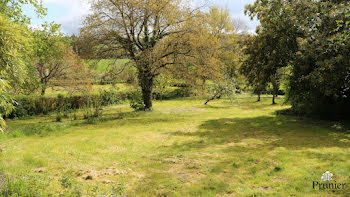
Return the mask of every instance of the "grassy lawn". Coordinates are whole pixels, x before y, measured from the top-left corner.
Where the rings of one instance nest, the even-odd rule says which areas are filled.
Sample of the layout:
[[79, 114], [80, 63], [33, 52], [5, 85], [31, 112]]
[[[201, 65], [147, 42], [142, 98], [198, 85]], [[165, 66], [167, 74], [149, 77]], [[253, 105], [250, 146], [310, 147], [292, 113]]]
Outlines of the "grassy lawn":
[[[214, 101], [205, 107], [202, 100], [186, 99], [154, 102], [154, 112], [132, 112], [128, 105], [123, 105], [105, 108], [103, 118], [94, 124], [87, 124], [82, 120], [54, 123], [54, 115], [36, 117], [23, 120], [9, 120], [9, 130], [19, 133], [16, 137], [1, 137], [0, 142], [0, 169], [10, 176], [25, 179], [26, 183], [22, 186], [37, 190], [36, 194], [46, 195], [50, 193], [71, 196], [77, 195], [94, 196], [122, 195], [133, 196], [345, 196], [350, 195], [349, 190], [335, 191], [315, 191], [312, 187], [313, 181], [320, 181], [321, 175], [327, 170], [332, 172], [337, 183], [350, 183], [349, 175], [350, 169], [350, 134], [332, 129], [330, 123], [287, 116], [276, 116], [274, 111], [290, 107], [286, 105], [271, 105], [271, 98], [263, 98], [261, 103], [255, 103], [256, 97], [239, 98], [233, 103], [227, 100]], [[41, 135], [28, 135], [36, 129], [43, 130]], [[21, 132], [29, 132], [26, 136], [21, 136]]]
[[[133, 89], [134, 88], [133, 86], [126, 83], [117, 83], [114, 88], [113, 85], [108, 84], [104, 85], [92, 85], [90, 92], [92, 94], [96, 94], [100, 92], [102, 90], [108, 90], [113, 89], [122, 92], [127, 92]], [[57, 87], [49, 87], [46, 92], [45, 96], [50, 97], [57, 97], [58, 94], [64, 95], [68, 95], [69, 93], [70, 92], [66, 89], [65, 88], [56, 86]], [[83, 93], [73, 93], [73, 95], [78, 95]]]
[[96, 73], [104, 73], [105, 71], [114, 67], [118, 68], [122, 68], [125, 64], [129, 62], [129, 60], [127, 59], [115, 59], [117, 60], [111, 59], [105, 59], [101, 60], [91, 60], [86, 63], [95, 70]]

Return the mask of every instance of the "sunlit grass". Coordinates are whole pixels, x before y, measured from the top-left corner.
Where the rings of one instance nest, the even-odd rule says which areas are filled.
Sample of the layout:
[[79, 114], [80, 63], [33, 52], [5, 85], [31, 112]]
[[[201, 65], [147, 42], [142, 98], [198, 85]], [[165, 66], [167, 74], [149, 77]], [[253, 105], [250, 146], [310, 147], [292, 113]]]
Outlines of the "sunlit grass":
[[91, 60], [87, 61], [88, 66], [92, 69], [97, 73], [103, 73], [108, 70], [112, 68], [122, 68], [125, 64], [129, 62], [131, 60], [125, 59], [104, 59], [100, 60]]
[[1, 138], [0, 168], [11, 177], [24, 177], [44, 195], [49, 193], [71, 195], [79, 194], [91, 196], [119, 194], [130, 196], [306, 196], [346, 196], [348, 191], [315, 191], [312, 187], [312, 181], [320, 181], [321, 174], [328, 170], [332, 172], [336, 181], [349, 183], [350, 161], [350, 137], [349, 133], [332, 130], [329, 123], [289, 116], [275, 116], [276, 110], [287, 109], [289, 105], [281, 105], [282, 100], [278, 100], [279, 105], [271, 105], [271, 99], [264, 97], [260, 103], [255, 102], [256, 98], [247, 95], [232, 102], [228, 100], [212, 101], [206, 107], [203, 100], [189, 99], [155, 102], [153, 112], [132, 112], [127, 105], [116, 106], [104, 109], [104, 118], [94, 124], [87, 124], [81, 119], [74, 121], [66, 120], [62, 123], [54, 123], [54, 115], [36, 117], [23, 120], [9, 120], [9, 129], [19, 133], [50, 129], [48, 133], [9, 136]]
[[[113, 90], [121, 92], [127, 92], [135, 88], [131, 85], [126, 83], [118, 83], [114, 85], [109, 84], [103, 85], [92, 85], [92, 87], [90, 88], [88, 93], [91, 94], [98, 94], [100, 91], [105, 90]], [[71, 95], [69, 94], [76, 95], [80, 95], [84, 93], [85, 92], [79, 91], [72, 91], [72, 90], [68, 88], [61, 87], [55, 86], [57, 87], [49, 87], [46, 92], [45, 95], [45, 96], [50, 97], [55, 97], [60, 94], [63, 95]]]

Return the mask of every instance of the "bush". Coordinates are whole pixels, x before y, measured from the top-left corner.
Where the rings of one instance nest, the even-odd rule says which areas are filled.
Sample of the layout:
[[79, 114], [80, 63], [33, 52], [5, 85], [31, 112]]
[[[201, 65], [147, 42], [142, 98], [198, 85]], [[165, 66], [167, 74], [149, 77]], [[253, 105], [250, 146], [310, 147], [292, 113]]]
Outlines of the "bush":
[[121, 100], [120, 97], [120, 96], [117, 91], [111, 90], [102, 90], [104, 91], [100, 91], [101, 105], [104, 106], [108, 106], [112, 105], [119, 104]]
[[[85, 108], [90, 100], [99, 101], [101, 106], [105, 106], [114, 105], [120, 103], [128, 98], [128, 93], [118, 93], [114, 91], [103, 91], [98, 95], [88, 95], [64, 97], [65, 96], [59, 94], [57, 98], [47, 97], [42, 97], [24, 96], [15, 98], [16, 104], [15, 109], [8, 115], [5, 118], [11, 119], [29, 116], [40, 115], [45, 115], [51, 112], [56, 112], [57, 114], [58, 120], [63, 117], [68, 118], [69, 113], [75, 112], [74, 109], [81, 109]], [[72, 119], [77, 115], [73, 115]]]
[[87, 101], [85, 106], [84, 109], [84, 119], [86, 119], [88, 123], [93, 123], [96, 117], [97, 119], [102, 113], [102, 106], [101, 97], [97, 97], [97, 96], [92, 97], [88, 95], [85, 96]]
[[[16, 178], [10, 178], [6, 176], [3, 180], [4, 184], [0, 185], [0, 196], [13, 196], [23, 197], [46, 196], [58, 196], [58, 194], [55, 191], [47, 189], [52, 181], [47, 178], [42, 178], [31, 176], [24, 176]], [[62, 188], [64, 188], [63, 192], [59, 196], [78, 197], [82, 196], [81, 187], [76, 181], [66, 178], [68, 177], [64, 177], [60, 180]], [[1, 177], [1, 172], [0, 175]]]
[[144, 105], [141, 91], [136, 91], [131, 94], [129, 99], [130, 103], [130, 107], [137, 111], [140, 111], [145, 110], [145, 105]]
[[[97, 95], [87, 95], [67, 96], [59, 95], [55, 98], [51, 97], [19, 96], [14, 98], [17, 103], [14, 110], [10, 114], [4, 117], [10, 119], [38, 115], [45, 115], [51, 112], [57, 112], [57, 117], [56, 121], [60, 122], [64, 118], [68, 118], [73, 111], [72, 119], [76, 119], [75, 109], [85, 109], [91, 100], [99, 101], [100, 102], [99, 106], [107, 106], [119, 104], [129, 99], [131, 107], [137, 110], [143, 110], [144, 108], [142, 100], [142, 96], [141, 92], [118, 92], [114, 90], [103, 90]], [[153, 99], [158, 100], [166, 100], [178, 98], [183, 97], [187, 97], [191, 96], [191, 92], [190, 88], [178, 88], [172, 91], [168, 90], [162, 93], [155, 91], [153, 94]], [[93, 105], [90, 104], [90, 107], [94, 108]]]

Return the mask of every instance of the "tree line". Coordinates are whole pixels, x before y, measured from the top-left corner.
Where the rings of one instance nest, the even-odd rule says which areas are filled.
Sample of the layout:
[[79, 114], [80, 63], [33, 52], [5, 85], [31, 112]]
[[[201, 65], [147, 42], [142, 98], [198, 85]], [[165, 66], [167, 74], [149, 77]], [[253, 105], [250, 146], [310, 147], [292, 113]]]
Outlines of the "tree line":
[[320, 1], [310, 0], [303, 1], [279, 0], [258, 0], [253, 4], [246, 6], [246, 14], [253, 18], [257, 17], [260, 23], [256, 31], [256, 36], [251, 36], [246, 42], [244, 52], [246, 56], [241, 71], [255, 88], [255, 92], [260, 93], [268, 83], [272, 83], [274, 87], [274, 94], [276, 96], [280, 80], [285, 78], [288, 83], [287, 99], [292, 105], [293, 113], [315, 115], [322, 117], [335, 119], [349, 117], [350, 101], [349, 81], [350, 69], [350, 17], [350, 2], [345, 0]]

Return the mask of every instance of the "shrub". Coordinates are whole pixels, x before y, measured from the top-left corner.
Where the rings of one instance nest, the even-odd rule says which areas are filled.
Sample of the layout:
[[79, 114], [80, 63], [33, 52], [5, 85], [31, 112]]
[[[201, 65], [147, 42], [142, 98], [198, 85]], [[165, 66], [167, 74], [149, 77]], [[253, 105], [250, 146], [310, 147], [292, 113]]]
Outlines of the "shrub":
[[[76, 109], [85, 109], [88, 104], [91, 108], [95, 108], [96, 113], [96, 108], [100, 108], [102, 106], [108, 106], [118, 104], [129, 99], [131, 107], [137, 110], [143, 110], [144, 108], [142, 100], [142, 96], [141, 92], [118, 92], [114, 90], [103, 90], [97, 95], [81, 95], [67, 96], [59, 95], [55, 98], [56, 97], [46, 97], [24, 96], [18, 96], [13, 99], [17, 102], [14, 110], [10, 114], [4, 117], [10, 119], [38, 115], [45, 115], [51, 112], [57, 112], [57, 120], [58, 122], [62, 120], [62, 118], [69, 118], [69, 114], [73, 114], [71, 115], [72, 120], [77, 119], [75, 112]], [[183, 97], [188, 97], [192, 94], [190, 88], [178, 88], [171, 91], [167, 90], [161, 93], [156, 91], [153, 94], [153, 98], [156, 100], [166, 100]], [[92, 100], [93, 102], [99, 101], [99, 103], [92, 104]]]
[[136, 91], [131, 94], [129, 99], [130, 103], [130, 107], [134, 109], [136, 111], [140, 111], [145, 110], [145, 106], [143, 102], [142, 95], [141, 91]]
[[104, 106], [108, 106], [112, 105], [119, 104], [121, 100], [120, 97], [120, 96], [117, 91], [111, 90], [102, 90], [101, 92], [100, 90], [101, 105]]
[[91, 96], [87, 95], [85, 96], [87, 101], [85, 106], [84, 109], [84, 119], [86, 119], [88, 123], [93, 123], [95, 119], [95, 118], [99, 117], [102, 113], [101, 97], [95, 96]]
[[28, 136], [37, 135], [41, 136], [45, 136], [52, 132], [59, 131], [61, 131], [72, 126], [71, 124], [67, 123], [52, 123], [48, 122], [50, 123], [39, 123], [23, 126], [25, 127], [18, 127], [14, 130], [9, 129], [9, 133], [8, 134], [13, 137]]

